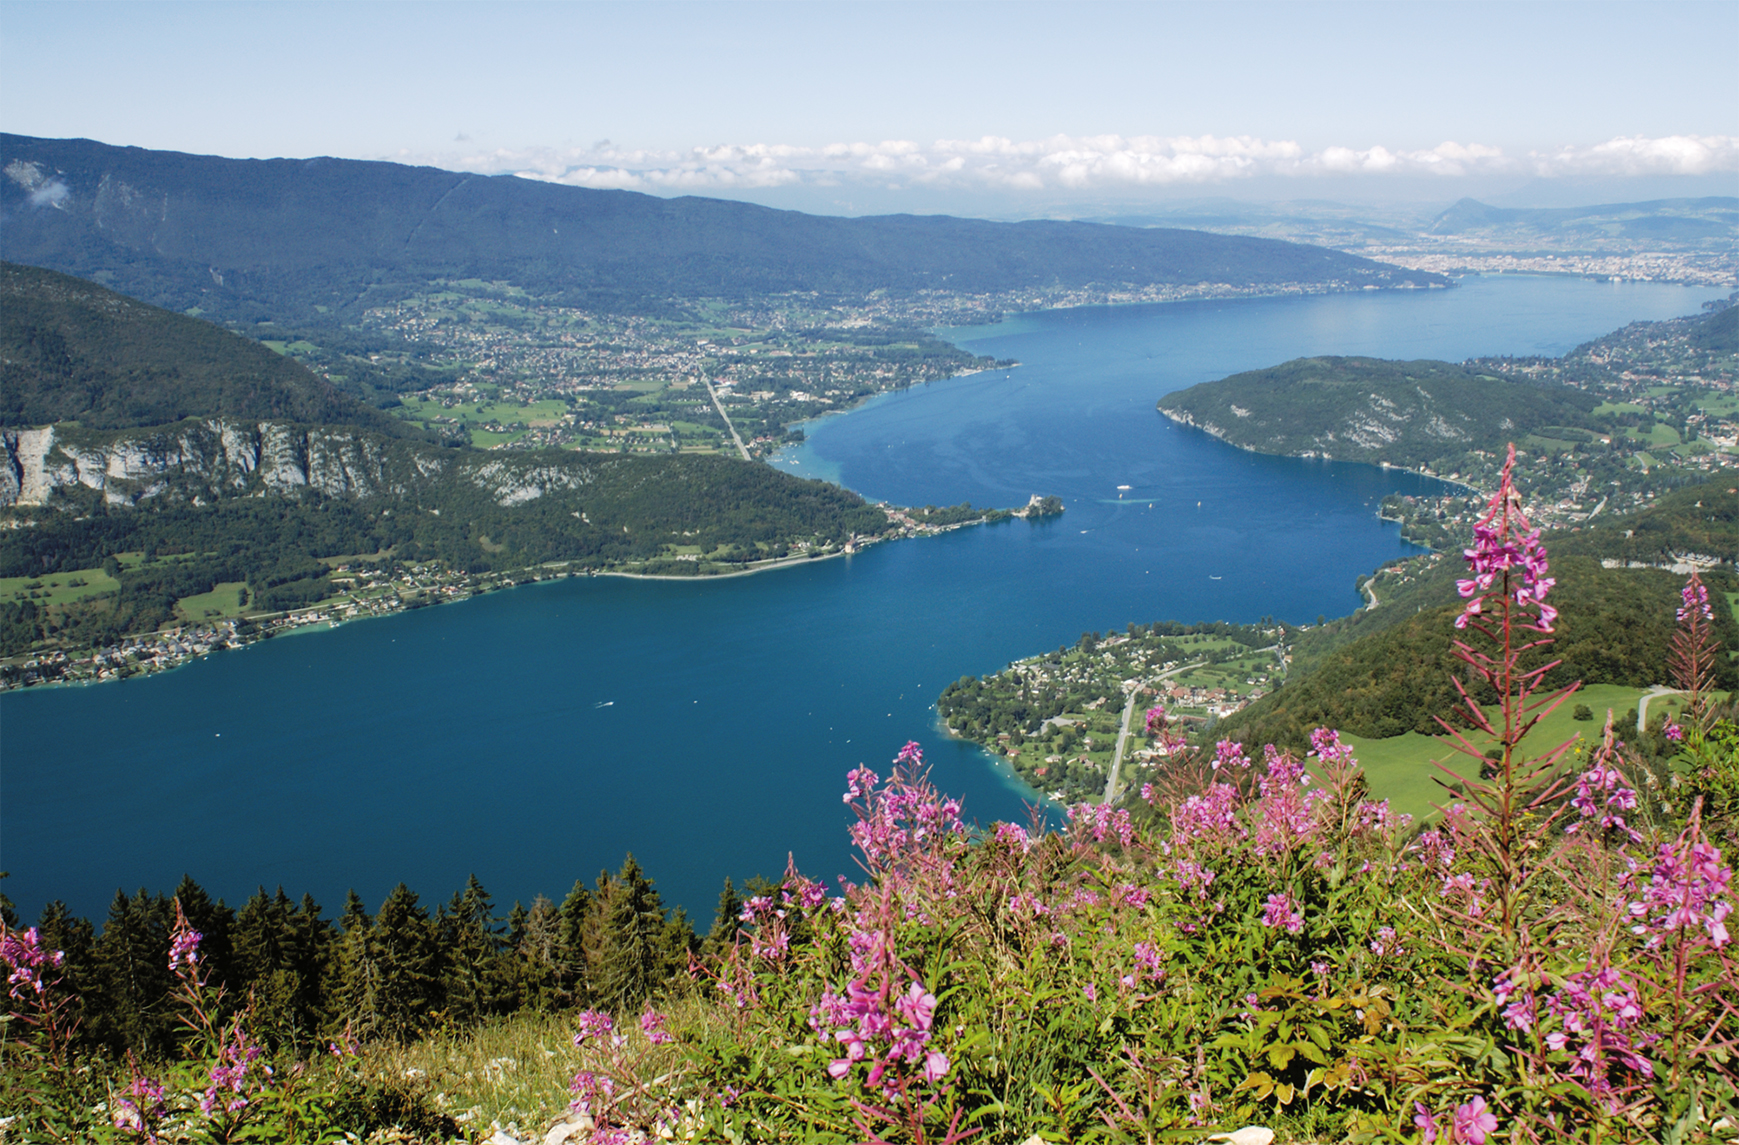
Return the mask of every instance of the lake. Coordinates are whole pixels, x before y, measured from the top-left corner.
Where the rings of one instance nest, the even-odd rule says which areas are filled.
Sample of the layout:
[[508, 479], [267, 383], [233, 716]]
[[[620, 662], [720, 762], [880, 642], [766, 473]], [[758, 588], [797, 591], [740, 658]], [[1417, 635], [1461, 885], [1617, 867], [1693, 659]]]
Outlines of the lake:
[[697, 583], [585, 577], [521, 588], [458, 604], [272, 640], [151, 678], [0, 695], [0, 866], [12, 871], [3, 888], [30, 919], [52, 898], [100, 921], [117, 888], [169, 891], [185, 872], [235, 906], [257, 886], [311, 893], [334, 916], [353, 886], [373, 908], [402, 879], [432, 907], [476, 873], [500, 905], [564, 893], [633, 852], [665, 895], [706, 928], [724, 876], [780, 875], [789, 852], [811, 876], [857, 875], [847, 844], [844, 773], [863, 762], [880, 771], [909, 738], [923, 743], [940, 787], [964, 798], [968, 819], [1023, 817], [1029, 794], [977, 748], [945, 739], [932, 705], [945, 684], [1128, 622], [1281, 619], [1303, 623], [1356, 608], [1355, 577], [1413, 549], [1374, 514], [1382, 496], [1435, 484], [1405, 472], [1248, 455], [1158, 416], [1154, 401], [1180, 387], [1308, 354], [1360, 354], [1396, 358], [1558, 353], [1631, 321], [1691, 313], [1720, 290], [1508, 276], [1465, 280], [1453, 290], [1097, 308], [1018, 316], [1002, 324], [945, 332], [966, 349], [1024, 363], [878, 398], [858, 410], [811, 424], [807, 441], [777, 463], [897, 503], [1022, 505], [1032, 493], [1063, 497], [1063, 517], [963, 530], [752, 577]]

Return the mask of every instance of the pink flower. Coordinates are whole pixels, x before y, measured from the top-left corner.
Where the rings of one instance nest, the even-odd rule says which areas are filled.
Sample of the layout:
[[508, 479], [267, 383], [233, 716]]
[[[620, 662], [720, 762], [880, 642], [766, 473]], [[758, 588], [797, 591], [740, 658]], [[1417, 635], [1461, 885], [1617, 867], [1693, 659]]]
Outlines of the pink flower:
[[1289, 893], [1267, 895], [1262, 924], [1270, 928], [1281, 927], [1291, 934], [1299, 934], [1303, 929], [1304, 919], [1295, 902]]
[[4, 963], [8, 970], [9, 996], [22, 1000], [26, 989], [40, 997], [48, 990], [43, 981], [43, 971], [48, 968], [62, 966], [65, 954], [60, 951], [48, 951], [42, 947], [38, 930], [33, 927], [22, 932], [6, 931], [0, 938], [0, 963]]
[[188, 927], [178, 926], [172, 936], [169, 954], [169, 968], [173, 971], [183, 966], [192, 967], [196, 966], [199, 960], [198, 949], [203, 937], [201, 933]]
[[641, 1016], [640, 1025], [649, 1042], [655, 1045], [674, 1043], [674, 1036], [664, 1029], [666, 1017], [648, 1007]]
[[1415, 1125], [1421, 1132], [1421, 1141], [1426, 1145], [1430, 1145], [1437, 1140], [1438, 1130], [1434, 1116], [1426, 1106], [1416, 1101], [1414, 1105], [1415, 1110], [1413, 1121]]
[[1684, 730], [1680, 725], [1669, 723], [1664, 727], [1664, 733], [1667, 739], [1675, 743], [1683, 741], [1684, 736]]
[[1463, 1142], [1467, 1145], [1485, 1145], [1487, 1134], [1496, 1132], [1498, 1119], [1487, 1108], [1484, 1098], [1476, 1095], [1472, 1100], [1457, 1107], [1452, 1118], [1457, 1142]]
[[595, 1037], [613, 1033], [614, 1029], [613, 1019], [608, 1013], [596, 1010], [586, 1010], [579, 1014], [577, 1020], [579, 1028], [573, 1038], [574, 1046], [581, 1047], [587, 1041]]

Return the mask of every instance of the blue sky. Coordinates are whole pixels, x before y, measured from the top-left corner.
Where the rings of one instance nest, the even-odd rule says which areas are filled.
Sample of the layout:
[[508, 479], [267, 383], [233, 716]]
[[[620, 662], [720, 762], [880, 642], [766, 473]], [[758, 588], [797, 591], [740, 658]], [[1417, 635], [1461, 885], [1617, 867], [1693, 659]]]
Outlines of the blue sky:
[[1447, 201], [1465, 195], [1539, 201], [1739, 192], [1739, 5], [1728, 0], [1637, 3], [790, 4], [680, 3], [7, 3], [0, 7], [0, 126], [9, 131], [244, 157], [328, 155], [386, 159], [673, 194], [723, 195], [824, 211], [910, 209], [1005, 215], [1089, 213], [1202, 197]]

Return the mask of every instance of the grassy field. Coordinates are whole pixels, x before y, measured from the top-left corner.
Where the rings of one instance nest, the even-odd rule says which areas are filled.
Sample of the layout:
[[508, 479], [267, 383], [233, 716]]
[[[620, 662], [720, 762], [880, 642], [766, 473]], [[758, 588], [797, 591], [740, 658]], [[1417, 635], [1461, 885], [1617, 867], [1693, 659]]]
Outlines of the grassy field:
[[[1443, 788], [1434, 780], [1447, 777], [1431, 761], [1444, 761], [1457, 770], [1474, 766], [1473, 761], [1455, 752], [1452, 746], [1432, 737], [1413, 732], [1383, 739], [1368, 739], [1343, 733], [1341, 739], [1352, 746], [1367, 776], [1373, 798], [1387, 798], [1394, 809], [1420, 818], [1434, 813], [1431, 804], [1444, 798]], [[1620, 719], [1625, 708], [1634, 709], [1643, 689], [1596, 684], [1583, 689], [1544, 720], [1522, 743], [1523, 750], [1538, 753], [1576, 735], [1588, 739], [1599, 737], [1608, 708]], [[1572, 717], [1576, 704], [1584, 704], [1595, 712], [1594, 720], [1578, 721]], [[1651, 701], [1651, 719], [1660, 710], [1677, 710], [1658, 707], [1672, 697]]]
[[1633, 428], [1625, 431], [1625, 436], [1629, 439], [1657, 447], [1671, 447], [1680, 444], [1680, 434], [1672, 427], [1656, 422], [1649, 431], [1645, 433]]
[[408, 420], [427, 423], [436, 418], [446, 418], [459, 422], [469, 434], [473, 445], [484, 448], [515, 440], [524, 435], [522, 431], [494, 432], [476, 428], [493, 422], [506, 426], [521, 422], [528, 426], [553, 425], [570, 409], [564, 401], [551, 399], [522, 404], [514, 401], [487, 401], [446, 407], [439, 401], [424, 396], [406, 395], [397, 413]]
[[[0, 603], [14, 603], [32, 599], [39, 607], [65, 604], [120, 589], [119, 583], [100, 567], [64, 571], [35, 577], [0, 578]], [[145, 563], [142, 551], [117, 554], [117, 562], [124, 569], [136, 568]], [[156, 559], [159, 563], [188, 560], [202, 554], [180, 554]]]
[[0, 578], [0, 602], [11, 603], [33, 600], [39, 607], [64, 604], [119, 589], [119, 583], [97, 568], [76, 570], [34, 577]]
[[242, 602], [246, 587], [246, 582], [219, 582], [210, 592], [182, 598], [176, 602], [176, 612], [185, 620], [196, 623], [240, 617], [248, 609]]

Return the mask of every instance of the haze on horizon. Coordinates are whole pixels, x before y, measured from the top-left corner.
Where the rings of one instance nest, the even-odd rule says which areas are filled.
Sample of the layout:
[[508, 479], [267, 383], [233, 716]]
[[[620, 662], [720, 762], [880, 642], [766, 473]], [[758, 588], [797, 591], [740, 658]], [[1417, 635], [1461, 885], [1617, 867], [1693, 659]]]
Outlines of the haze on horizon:
[[1739, 110], [1732, 99], [1739, 4], [1708, 0], [1643, 3], [798, 4], [784, 3], [51, 3], [11, 0], [0, 18], [0, 128], [18, 133], [240, 157], [336, 155], [525, 176], [584, 186], [735, 198], [834, 215], [908, 211], [1003, 217], [1088, 216], [1215, 198], [1444, 205], [1466, 195], [1508, 205], [1554, 205], [1739, 192]]

